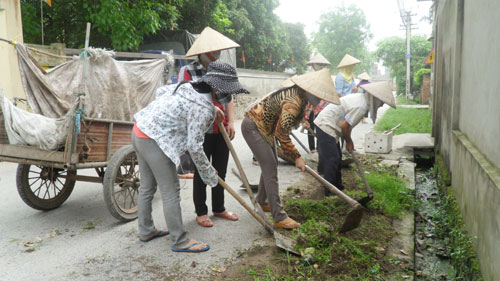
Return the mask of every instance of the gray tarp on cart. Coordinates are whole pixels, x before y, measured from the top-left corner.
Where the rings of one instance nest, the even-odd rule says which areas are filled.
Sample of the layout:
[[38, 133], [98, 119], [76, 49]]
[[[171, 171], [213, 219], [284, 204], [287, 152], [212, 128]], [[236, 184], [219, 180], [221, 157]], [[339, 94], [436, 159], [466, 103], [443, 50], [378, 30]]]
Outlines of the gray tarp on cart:
[[[17, 43], [16, 47], [18, 54], [19, 64], [23, 85], [28, 102], [35, 113], [54, 118], [62, 117], [67, 113], [74, 101], [77, 93], [85, 93], [83, 100], [85, 116], [89, 117], [129, 121], [133, 121], [133, 114], [141, 109], [154, 99], [155, 90], [162, 85], [162, 74], [168, 63], [173, 64], [173, 59], [168, 62], [164, 59], [127, 61], [118, 61], [112, 58], [113, 52], [97, 49], [89, 48], [89, 56], [85, 79], [82, 81], [83, 60], [77, 57], [48, 71], [43, 70], [30, 56], [25, 46]], [[80, 82], [83, 82], [81, 88], [79, 88]]]

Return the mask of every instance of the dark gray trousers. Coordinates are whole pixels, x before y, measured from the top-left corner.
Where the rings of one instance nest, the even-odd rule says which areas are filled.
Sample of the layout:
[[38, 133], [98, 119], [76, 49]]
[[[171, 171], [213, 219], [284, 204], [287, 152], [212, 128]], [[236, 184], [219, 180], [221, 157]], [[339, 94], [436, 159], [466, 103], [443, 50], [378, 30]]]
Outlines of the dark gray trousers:
[[242, 123], [241, 129], [244, 138], [259, 163], [261, 170], [261, 174], [258, 191], [256, 197], [257, 202], [262, 205], [266, 204], [266, 200], [269, 203], [272, 216], [275, 222], [282, 221], [288, 217], [283, 207], [279, 194], [278, 174], [277, 167], [278, 164], [274, 149], [265, 140], [261, 135], [255, 123], [247, 117], [245, 117]]

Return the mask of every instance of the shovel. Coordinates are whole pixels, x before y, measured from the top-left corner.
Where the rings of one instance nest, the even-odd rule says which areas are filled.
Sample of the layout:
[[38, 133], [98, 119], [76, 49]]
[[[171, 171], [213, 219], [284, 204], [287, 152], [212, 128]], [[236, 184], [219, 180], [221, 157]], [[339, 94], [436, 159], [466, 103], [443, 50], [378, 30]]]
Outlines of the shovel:
[[261, 207], [257, 202], [254, 195], [240, 161], [226, 131], [224, 126], [221, 121], [217, 120], [217, 124], [230, 151], [233, 157], [233, 159], [239, 171], [239, 175], [245, 187], [253, 205], [256, 211], [253, 210], [242, 200], [240, 196], [236, 193], [219, 178], [219, 182], [246, 210], [252, 214], [257, 221], [263, 225], [263, 226], [269, 233], [274, 235], [276, 246], [287, 251], [295, 254], [300, 255], [300, 254], [295, 248], [295, 240], [283, 235], [276, 231], [274, 231], [273, 225], [267, 220], [265, 215]]
[[343, 233], [354, 229], [359, 227], [361, 220], [363, 216], [364, 210], [361, 204], [353, 199], [347, 195], [330, 183], [323, 178], [307, 165], [305, 165], [305, 170], [317, 180], [324, 186], [326, 187], [333, 193], [350, 205], [354, 209], [348, 213], [346, 218], [343, 224], [340, 228], [338, 232]]
[[356, 155], [353, 150], [351, 153], [351, 154], [353, 158], [356, 165], [358, 171], [363, 181], [365, 186], [365, 191], [369, 195], [358, 200], [359, 203], [366, 207], [367, 203], [374, 199], [373, 191], [370, 187], [368, 183], [364, 174], [364, 172]]

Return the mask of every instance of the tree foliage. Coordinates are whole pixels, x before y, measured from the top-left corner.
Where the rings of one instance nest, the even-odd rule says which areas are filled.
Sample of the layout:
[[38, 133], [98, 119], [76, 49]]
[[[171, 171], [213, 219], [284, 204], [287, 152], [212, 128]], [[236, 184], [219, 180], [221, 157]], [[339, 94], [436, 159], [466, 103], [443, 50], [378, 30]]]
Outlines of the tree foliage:
[[[406, 39], [399, 37], [389, 37], [377, 43], [377, 49], [376, 53], [378, 58], [382, 60], [384, 65], [390, 69], [390, 76], [396, 78], [397, 88], [398, 94], [405, 92], [406, 86]], [[410, 72], [410, 81], [413, 81], [414, 74], [419, 70], [426, 67], [424, 63], [426, 56], [432, 47], [432, 43], [426, 40], [426, 38], [422, 36], [412, 36], [410, 40], [411, 51]], [[411, 89], [412, 93], [419, 90], [418, 85], [412, 84]]]
[[304, 31], [304, 25], [299, 23], [295, 24], [289, 23], [285, 23], [285, 25], [287, 36], [287, 42], [291, 49], [291, 57], [289, 61], [285, 61], [287, 67], [294, 68], [298, 74], [304, 73], [306, 69], [306, 64], [310, 57], [311, 53], [307, 38]]
[[183, 4], [179, 7], [180, 17], [178, 21], [178, 28], [185, 29], [192, 33], [199, 33], [207, 26], [209, 26], [216, 30], [223, 30], [230, 34], [235, 33], [228, 28], [231, 24], [228, 15], [228, 10], [224, 2], [220, 0], [184, 0]]
[[[159, 29], [175, 26], [179, 13], [176, 6], [182, 3], [182, 0], [164, 0], [160, 1], [146, 0], [137, 0], [133, 1], [123, 0], [52, 0], [52, 8], [44, 3], [44, 37], [46, 42], [64, 42], [70, 48], [82, 47], [85, 40], [86, 22], [92, 22], [91, 37], [91, 44], [95, 46], [111, 48], [118, 50], [134, 49], [141, 43], [144, 35], [154, 32]], [[40, 23], [41, 13], [40, 5], [42, 1], [36, 0], [21, 0], [22, 14], [24, 30], [24, 38], [25, 42], [41, 44], [41, 27]]]
[[[287, 67], [294, 67], [300, 72], [304, 71], [306, 61], [309, 57], [310, 52], [303, 25], [283, 23], [273, 12], [279, 5], [279, 0], [119, 0], [52, 0], [52, 8], [44, 4], [45, 42], [64, 42], [69, 48], [79, 48], [84, 45], [86, 22], [92, 22], [91, 45], [119, 50], [135, 50], [142, 42], [144, 36], [162, 29], [185, 29], [193, 33], [200, 33], [204, 27], [209, 26], [226, 35], [243, 47], [237, 49], [237, 65], [243, 67], [242, 54], [244, 50], [246, 68], [277, 71], [282, 71]], [[40, 0], [21, 0], [25, 42], [41, 44]]]
[[366, 45], [373, 36], [370, 31], [370, 27], [366, 20], [364, 12], [353, 4], [347, 7], [342, 5], [334, 10], [325, 13], [320, 16], [319, 23], [319, 28], [318, 32], [313, 34], [313, 44], [316, 49], [332, 63], [332, 69], [336, 67], [346, 53], [361, 60], [363, 63], [355, 68], [356, 73], [365, 71], [369, 72], [374, 62], [373, 55], [368, 52]]

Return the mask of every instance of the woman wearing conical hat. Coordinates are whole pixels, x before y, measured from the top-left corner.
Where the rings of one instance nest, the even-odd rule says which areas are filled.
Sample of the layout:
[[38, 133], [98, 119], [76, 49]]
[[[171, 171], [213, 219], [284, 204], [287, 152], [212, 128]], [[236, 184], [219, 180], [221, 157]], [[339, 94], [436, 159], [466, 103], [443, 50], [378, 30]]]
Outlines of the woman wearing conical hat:
[[336, 77], [335, 82], [335, 86], [338, 93], [340, 97], [348, 95], [357, 90], [354, 78], [353, 70], [355, 66], [361, 62], [361, 61], [353, 57], [348, 54], [346, 54], [341, 61], [337, 67], [339, 72]]
[[[321, 100], [315, 104], [309, 104], [306, 109], [305, 117], [307, 121], [303, 124], [305, 129], [311, 129], [311, 131], [308, 131], [308, 143], [309, 149], [312, 153], [316, 152], [316, 137], [310, 132], [314, 132], [315, 128], [314, 123], [315, 116], [316, 116], [329, 104], [326, 100]], [[318, 53], [310, 59], [307, 65], [311, 66], [314, 71], [318, 71], [322, 69], [331, 65], [331, 64], [325, 57]]]
[[[341, 152], [339, 138], [342, 137], [346, 140], [348, 152], [352, 152], [355, 147], [351, 138], [351, 131], [359, 122], [368, 111], [375, 124], [377, 113], [377, 109], [385, 103], [395, 108], [396, 106], [392, 92], [392, 87], [390, 82], [386, 81], [382, 81], [359, 86], [365, 90], [365, 94], [361, 93], [354, 93], [340, 98], [340, 104], [330, 104], [317, 116], [314, 122], [316, 126], [316, 134], [318, 141], [318, 172], [324, 175], [326, 180], [342, 190], [343, 188], [341, 170], [342, 153]], [[324, 191], [326, 196], [330, 196], [331, 192], [326, 187]]]
[[245, 140], [260, 164], [261, 174], [256, 200], [262, 207], [264, 211], [270, 211], [275, 222], [275, 227], [290, 229], [300, 227], [299, 223], [289, 217], [284, 210], [279, 195], [279, 189], [277, 171], [278, 164], [274, 148], [273, 150], [275, 137], [279, 143], [279, 150], [282, 155], [295, 161], [296, 167], [304, 171], [305, 167], [305, 162], [291, 140], [290, 135], [292, 129], [297, 127], [303, 121], [306, 107], [309, 101], [323, 99], [333, 103], [339, 103], [330, 74], [327, 69], [316, 71], [293, 77], [279, 89], [270, 93], [249, 107], [243, 120], [241, 129]]
[[[182, 67], [179, 73], [179, 81], [200, 80], [206, 73], [208, 65], [219, 58], [221, 50], [240, 47], [237, 43], [209, 27], [206, 27], [187, 52], [186, 56], [197, 56], [198, 60], [186, 66]], [[209, 128], [205, 136], [203, 145], [206, 156], [210, 159], [212, 164], [217, 171], [219, 176], [224, 180], [226, 173], [229, 156], [229, 150], [225, 141], [215, 121]], [[195, 169], [193, 180], [193, 199], [196, 215], [196, 220], [199, 225], [205, 227], [212, 227], [213, 223], [208, 214], [208, 208], [206, 204], [207, 191], [206, 190], [206, 185], [203, 181], [197, 169]], [[226, 210], [224, 202], [224, 188], [218, 183], [212, 190], [211, 194], [212, 198], [212, 211], [214, 216], [237, 222], [238, 216], [234, 213]], [[231, 140], [235, 137], [234, 120], [234, 104], [232, 100], [232, 96], [227, 96], [224, 100], [220, 101], [213, 99], [213, 104], [224, 112], [224, 117], [222, 121]]]

